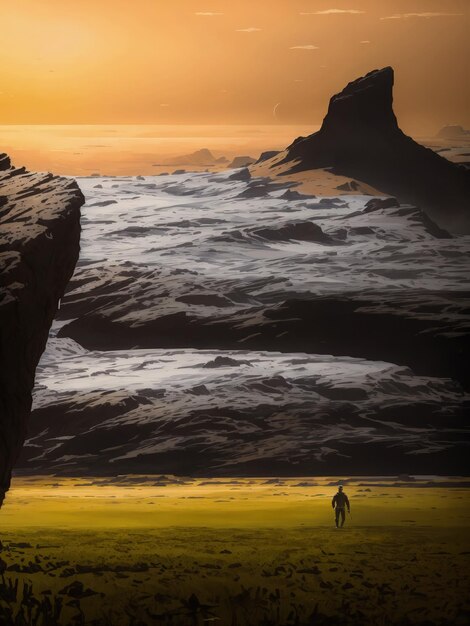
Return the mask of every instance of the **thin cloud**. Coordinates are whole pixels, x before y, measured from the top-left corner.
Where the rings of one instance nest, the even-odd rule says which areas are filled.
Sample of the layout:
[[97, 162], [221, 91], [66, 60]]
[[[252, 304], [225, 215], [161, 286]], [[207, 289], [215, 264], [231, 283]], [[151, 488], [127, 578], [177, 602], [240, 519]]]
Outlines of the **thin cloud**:
[[368, 40], [364, 40], [359, 42], [361, 43], [359, 44], [368, 44], [372, 43]]
[[420, 18], [433, 18], [442, 17], [463, 16], [463, 13], [455, 13], [433, 12], [423, 12], [421, 13], [413, 13], [395, 14], [388, 16], [381, 17], [380, 20], [395, 20], [399, 19]]
[[363, 14], [366, 12], [362, 10], [350, 9], [327, 9], [329, 10], [324, 10], [312, 12], [301, 12], [300, 15], [324, 15], [345, 14]]
[[254, 27], [247, 27], [249, 28], [240, 29], [236, 29], [236, 32], [242, 32], [247, 33], [258, 32], [262, 30], [262, 29]]
[[319, 49], [318, 47], [310, 44], [306, 44], [308, 45], [299, 45], [290, 47], [291, 50], [314, 50]]
[[195, 15], [200, 16], [219, 16], [223, 15], [223, 13], [217, 12], [196, 12]]

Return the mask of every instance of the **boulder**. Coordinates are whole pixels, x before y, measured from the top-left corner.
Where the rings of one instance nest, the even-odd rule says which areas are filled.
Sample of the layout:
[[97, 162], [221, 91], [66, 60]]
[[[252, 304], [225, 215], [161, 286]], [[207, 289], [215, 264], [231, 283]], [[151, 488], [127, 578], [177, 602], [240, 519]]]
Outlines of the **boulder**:
[[313, 242], [325, 244], [333, 243], [332, 238], [321, 230], [320, 226], [312, 222], [297, 222], [287, 224], [281, 227], [273, 228], [263, 228], [254, 230], [252, 233], [263, 239], [273, 241], [288, 241], [292, 240]]

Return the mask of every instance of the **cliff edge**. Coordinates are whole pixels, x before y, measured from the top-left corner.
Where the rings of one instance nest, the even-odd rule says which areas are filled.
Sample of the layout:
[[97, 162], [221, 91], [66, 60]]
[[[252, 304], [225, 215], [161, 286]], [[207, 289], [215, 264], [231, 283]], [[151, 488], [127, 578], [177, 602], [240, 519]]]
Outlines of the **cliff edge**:
[[36, 367], [46, 344], [51, 324], [67, 284], [74, 270], [80, 250], [80, 208], [84, 202], [84, 197], [75, 181], [45, 173], [32, 173], [12, 166], [7, 154], [0, 154], [0, 506], [9, 487], [12, 468], [22, 448], [32, 401], [31, 394], [34, 383]]

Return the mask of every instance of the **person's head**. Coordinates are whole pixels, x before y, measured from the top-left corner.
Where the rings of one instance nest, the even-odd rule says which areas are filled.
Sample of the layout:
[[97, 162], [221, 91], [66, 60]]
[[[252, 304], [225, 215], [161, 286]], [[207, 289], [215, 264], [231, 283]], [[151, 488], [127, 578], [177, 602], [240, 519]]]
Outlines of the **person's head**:
[[344, 491], [343, 490], [343, 486], [341, 485], [339, 485], [338, 490], [340, 492]]

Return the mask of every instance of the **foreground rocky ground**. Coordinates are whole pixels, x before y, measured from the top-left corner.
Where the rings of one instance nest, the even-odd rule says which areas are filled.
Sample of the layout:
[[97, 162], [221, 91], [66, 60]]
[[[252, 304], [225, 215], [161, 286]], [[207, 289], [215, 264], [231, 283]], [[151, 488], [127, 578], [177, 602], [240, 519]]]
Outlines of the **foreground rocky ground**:
[[[443, 480], [437, 482], [409, 477], [389, 481], [368, 478], [345, 481], [353, 512], [342, 531], [334, 529], [330, 502], [337, 481], [333, 479], [295, 479], [200, 481], [155, 476], [91, 480], [17, 479], [2, 514], [2, 548], [0, 554], [0, 623], [32, 624], [39, 614], [47, 625], [148, 625], [157, 623], [179, 625], [214, 623], [260, 626], [335, 624], [360, 625], [423, 624], [444, 625], [468, 623], [470, 607], [467, 596], [470, 546], [466, 528], [468, 491], [463, 482]], [[11, 622], [22, 611], [26, 621]]]

